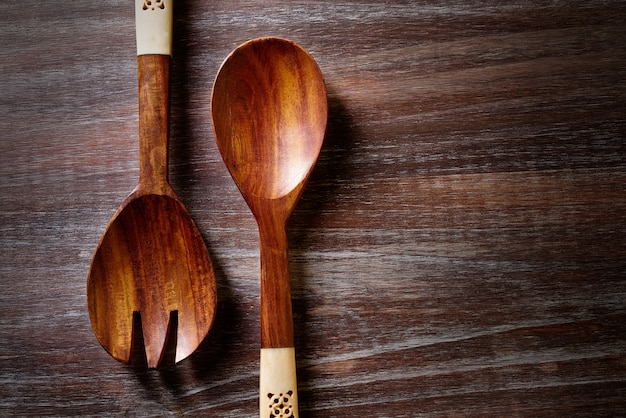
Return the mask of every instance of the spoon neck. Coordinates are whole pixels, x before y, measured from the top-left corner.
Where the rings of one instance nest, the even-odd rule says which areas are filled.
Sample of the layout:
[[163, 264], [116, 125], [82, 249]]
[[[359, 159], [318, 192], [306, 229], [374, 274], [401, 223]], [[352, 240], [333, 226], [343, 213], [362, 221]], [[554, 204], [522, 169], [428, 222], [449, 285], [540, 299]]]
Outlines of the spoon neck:
[[168, 184], [168, 156], [169, 134], [170, 83], [171, 71], [171, 56], [152, 54], [138, 56], [139, 117], [140, 163], [140, 183], [144, 189], [157, 190], [165, 188]]

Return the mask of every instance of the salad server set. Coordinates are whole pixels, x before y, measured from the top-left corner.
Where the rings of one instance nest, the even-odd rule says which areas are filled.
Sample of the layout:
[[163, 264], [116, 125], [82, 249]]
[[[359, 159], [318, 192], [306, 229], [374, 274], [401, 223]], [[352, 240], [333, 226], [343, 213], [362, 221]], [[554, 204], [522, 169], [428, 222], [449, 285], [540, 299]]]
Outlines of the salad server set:
[[[94, 254], [87, 279], [87, 301], [92, 327], [99, 342], [113, 358], [129, 364], [136, 340], [143, 341], [148, 368], [155, 368], [171, 361], [178, 362], [194, 352], [207, 335], [214, 321], [217, 301], [214, 270], [203, 237], [168, 181], [169, 110], [172, 57], [173, 0], [135, 0], [139, 109], [139, 181], [132, 193], [125, 199], [107, 226]], [[298, 417], [298, 401], [286, 223], [295, 207], [319, 155], [325, 134], [328, 112], [326, 91], [321, 71], [312, 57], [298, 44], [282, 38], [266, 37], [247, 41], [233, 51], [221, 65], [213, 86], [211, 112], [217, 146], [225, 164], [257, 222], [259, 232], [261, 313], [260, 376], [260, 412], [262, 417]], [[170, 360], [168, 347], [175, 351]]]

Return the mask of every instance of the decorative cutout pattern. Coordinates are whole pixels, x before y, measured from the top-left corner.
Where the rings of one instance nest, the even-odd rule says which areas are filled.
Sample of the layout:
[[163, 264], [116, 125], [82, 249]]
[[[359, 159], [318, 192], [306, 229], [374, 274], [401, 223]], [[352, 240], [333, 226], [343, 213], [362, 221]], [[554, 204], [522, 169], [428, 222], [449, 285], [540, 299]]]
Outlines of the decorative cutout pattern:
[[158, 8], [159, 9], [165, 9], [165, 0], [145, 0], [143, 6], [143, 10], [154, 10]]
[[269, 408], [270, 410], [270, 418], [294, 418], [293, 411], [293, 405], [291, 401], [291, 398], [293, 394], [291, 390], [285, 393], [276, 394], [268, 393], [267, 395], [270, 400]]

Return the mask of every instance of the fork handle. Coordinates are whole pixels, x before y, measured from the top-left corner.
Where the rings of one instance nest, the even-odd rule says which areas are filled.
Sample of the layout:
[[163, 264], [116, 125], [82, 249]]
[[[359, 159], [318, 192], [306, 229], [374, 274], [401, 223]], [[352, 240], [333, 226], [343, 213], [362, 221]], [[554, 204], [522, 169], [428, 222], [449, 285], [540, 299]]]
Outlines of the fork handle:
[[151, 54], [166, 55], [172, 56], [173, 7], [174, 0], [135, 0], [136, 37], [137, 41], [137, 55], [147, 55]]
[[167, 165], [169, 133], [169, 103], [171, 68], [173, 14], [173, 0], [135, 0], [135, 11], [139, 92], [140, 179], [138, 188], [146, 192], [158, 194], [168, 194], [171, 189], [168, 182], [168, 169]]

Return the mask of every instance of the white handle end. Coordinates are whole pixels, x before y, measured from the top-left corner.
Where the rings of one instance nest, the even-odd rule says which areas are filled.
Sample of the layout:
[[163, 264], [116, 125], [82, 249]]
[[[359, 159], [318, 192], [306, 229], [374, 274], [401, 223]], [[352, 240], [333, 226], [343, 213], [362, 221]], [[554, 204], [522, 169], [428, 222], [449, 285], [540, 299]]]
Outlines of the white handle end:
[[135, 0], [136, 31], [137, 45], [137, 55], [158, 54], [172, 56], [173, 7], [173, 0]]
[[262, 348], [261, 353], [260, 380], [260, 418], [298, 418], [298, 408], [297, 387], [295, 353], [295, 348]]

